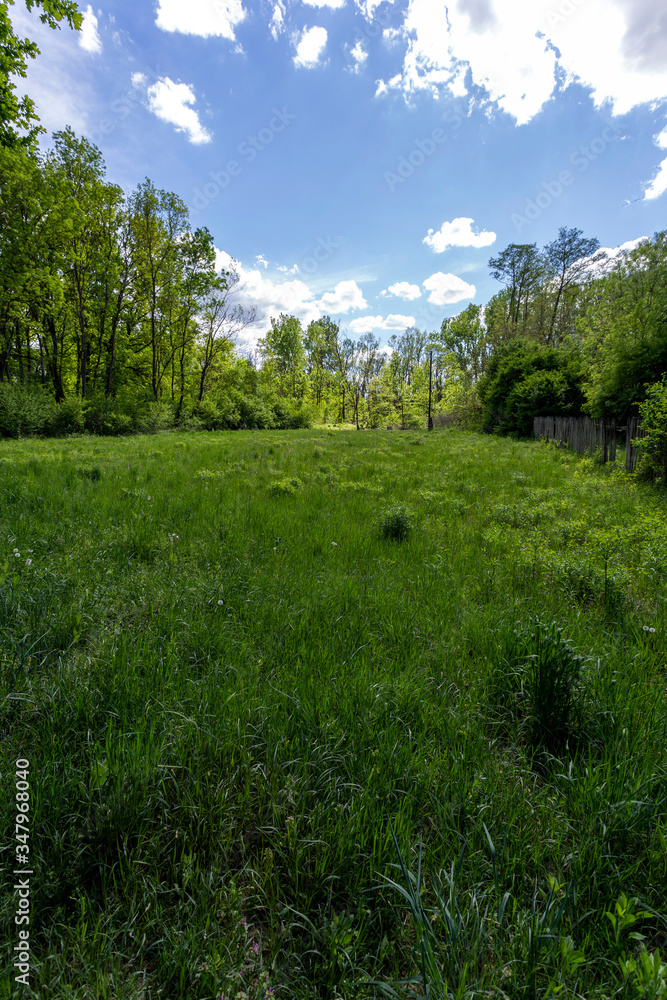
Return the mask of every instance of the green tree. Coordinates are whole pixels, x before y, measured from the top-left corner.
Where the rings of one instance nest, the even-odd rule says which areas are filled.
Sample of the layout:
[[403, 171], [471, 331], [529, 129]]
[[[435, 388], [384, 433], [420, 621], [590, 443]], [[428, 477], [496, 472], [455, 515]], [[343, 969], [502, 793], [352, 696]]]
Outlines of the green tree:
[[588, 368], [586, 383], [587, 409], [594, 417], [606, 416], [624, 420], [645, 397], [646, 385], [658, 382], [667, 371], [667, 232], [663, 230], [629, 251], [619, 254], [605, 275], [589, 283], [582, 295], [582, 304], [577, 326]]
[[485, 372], [478, 385], [478, 391], [483, 410], [483, 425], [485, 430], [531, 436], [534, 417], [542, 415], [575, 415], [579, 413], [584, 400], [581, 358], [574, 350], [547, 348], [524, 338], [517, 338], [495, 350], [489, 361]]
[[278, 321], [271, 317], [271, 328], [264, 337], [257, 342], [263, 361], [263, 369], [269, 380], [276, 380], [279, 395], [288, 396], [295, 400], [303, 397], [305, 377], [305, 354], [303, 333], [300, 321], [295, 317], [281, 313]]
[[[0, 4], [0, 147], [33, 147], [43, 128], [35, 124], [39, 119], [35, 112], [34, 103], [27, 95], [18, 100], [13, 77], [26, 77], [28, 60], [36, 57], [40, 50], [34, 41], [17, 36], [9, 16], [9, 6], [13, 4], [13, 0], [3, 0]], [[74, 0], [26, 0], [25, 5], [29, 11], [35, 8], [40, 10], [40, 20], [54, 30], [64, 21], [73, 29], [79, 29], [83, 20]]]
[[528, 245], [511, 244], [496, 257], [488, 260], [493, 278], [506, 284], [508, 293], [507, 301], [508, 319], [512, 336], [526, 331], [531, 298], [535, 293], [544, 275], [544, 261], [535, 243]]
[[543, 254], [553, 293], [553, 304], [551, 310], [546, 341], [554, 346], [562, 340], [568, 330], [568, 292], [577, 291], [579, 284], [589, 275], [591, 266], [599, 263], [604, 255], [597, 254], [600, 244], [598, 238], [585, 238], [581, 229], [560, 227], [557, 239], [545, 246]]

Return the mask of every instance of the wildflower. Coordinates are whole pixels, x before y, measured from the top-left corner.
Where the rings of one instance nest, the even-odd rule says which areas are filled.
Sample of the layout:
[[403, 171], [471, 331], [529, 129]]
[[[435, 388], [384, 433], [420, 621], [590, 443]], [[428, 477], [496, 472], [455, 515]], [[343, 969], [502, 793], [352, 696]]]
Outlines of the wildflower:
[[275, 992], [275, 991], [273, 987], [267, 987], [266, 991], [265, 992], [265, 1000], [270, 1000], [270, 998], [274, 996]]
[[259, 954], [259, 943], [253, 940], [250, 946], [250, 949], [255, 956]]
[[17, 550], [14, 550], [13, 554], [15, 558], [19, 558], [21, 557], [21, 553]]
[[26, 561], [25, 565], [29, 567], [32, 563], [32, 559], [28, 558]]
[[220, 598], [217, 602], [218, 605], [220, 606], [224, 604], [224, 601], [221, 599]]
[[332, 546], [337, 546], [337, 542], [333, 541], [331, 542]]
[[241, 926], [245, 929], [247, 929], [247, 918], [243, 917], [242, 916], [239, 926]]

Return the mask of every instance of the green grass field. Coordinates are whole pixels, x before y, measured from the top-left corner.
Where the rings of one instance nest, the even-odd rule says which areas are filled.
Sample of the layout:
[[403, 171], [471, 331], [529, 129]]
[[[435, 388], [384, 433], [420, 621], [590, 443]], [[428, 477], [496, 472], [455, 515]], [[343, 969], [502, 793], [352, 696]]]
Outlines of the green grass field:
[[[458, 433], [319, 431], [0, 441], [0, 598], [2, 830], [3, 869], [1, 997], [258, 1000], [380, 996], [479, 997], [667, 997], [667, 853], [667, 506], [664, 496], [619, 472], [544, 445]], [[29, 988], [15, 981], [16, 759], [29, 759], [30, 977]]]

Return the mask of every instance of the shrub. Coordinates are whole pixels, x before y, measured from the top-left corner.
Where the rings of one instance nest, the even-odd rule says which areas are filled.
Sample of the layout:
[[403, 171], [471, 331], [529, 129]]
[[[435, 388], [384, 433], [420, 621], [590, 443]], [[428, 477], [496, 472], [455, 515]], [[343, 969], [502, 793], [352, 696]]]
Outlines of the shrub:
[[85, 428], [85, 419], [83, 402], [79, 396], [70, 396], [59, 403], [55, 404], [51, 418], [46, 429], [48, 433], [54, 436], [64, 436], [83, 432]]
[[533, 417], [541, 415], [571, 415], [579, 413], [583, 400], [581, 364], [575, 353], [563, 349], [544, 348], [532, 342], [518, 338], [498, 348], [490, 359], [485, 372], [478, 384], [478, 394], [483, 406], [483, 430], [528, 437], [532, 435]]
[[45, 433], [53, 417], [55, 405], [54, 400], [40, 387], [29, 387], [3, 381], [0, 385], [0, 437], [17, 438]]
[[639, 477], [645, 479], [658, 479], [667, 485], [667, 374], [662, 380], [646, 387], [646, 399], [639, 407], [640, 420], [644, 436], [636, 441], [636, 445], [640, 451], [640, 459], [637, 470]]
[[385, 511], [380, 524], [380, 534], [383, 539], [401, 542], [408, 538], [412, 530], [412, 519], [410, 513], [406, 507], [401, 504], [397, 504]]

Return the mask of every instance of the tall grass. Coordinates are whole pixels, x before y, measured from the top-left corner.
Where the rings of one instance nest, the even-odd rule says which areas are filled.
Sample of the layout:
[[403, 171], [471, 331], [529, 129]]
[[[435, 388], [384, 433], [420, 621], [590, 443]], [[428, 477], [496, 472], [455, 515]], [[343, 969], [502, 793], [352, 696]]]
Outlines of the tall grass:
[[[665, 645], [667, 538], [664, 496], [615, 472], [552, 448], [453, 432], [297, 432], [163, 434], [146, 438], [0, 442], [0, 759], [5, 857], [14, 859], [14, 760], [31, 759], [31, 815], [33, 996], [91, 998], [363, 998], [379, 995], [450, 997], [659, 996], [664, 981], [667, 869], [667, 651]], [[9, 885], [0, 902], [2, 933], [0, 996], [11, 996], [16, 901]], [[397, 534], [382, 528], [398, 511], [410, 530]]]

